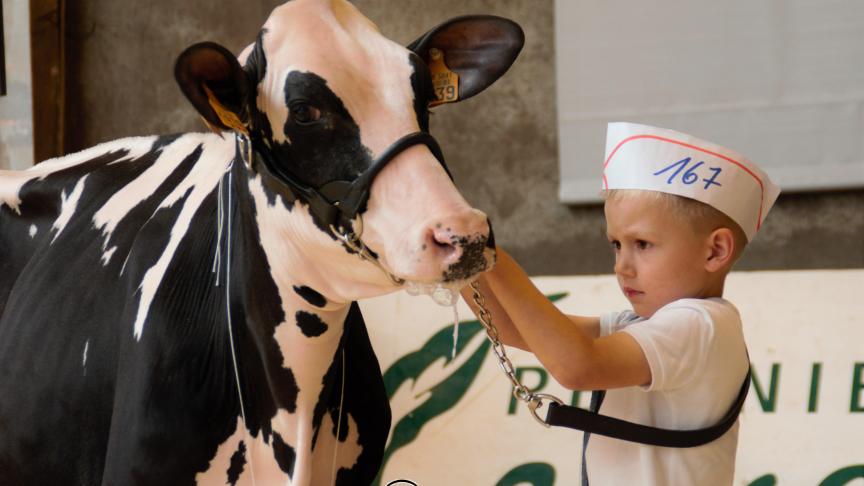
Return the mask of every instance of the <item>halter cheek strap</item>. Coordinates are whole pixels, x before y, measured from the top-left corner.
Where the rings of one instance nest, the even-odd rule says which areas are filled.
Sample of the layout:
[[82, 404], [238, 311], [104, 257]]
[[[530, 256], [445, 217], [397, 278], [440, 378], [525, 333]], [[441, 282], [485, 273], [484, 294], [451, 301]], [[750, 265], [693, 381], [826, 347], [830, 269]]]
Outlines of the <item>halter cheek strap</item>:
[[243, 155], [248, 161], [254, 155], [266, 166], [268, 170], [288, 187], [295, 196], [307, 203], [311, 214], [328, 228], [334, 236], [363, 259], [371, 262], [385, 272], [394, 284], [401, 285], [405, 281], [391, 274], [361, 240], [362, 232], [362, 219], [359, 224], [359, 231], [355, 230], [353, 222], [357, 219], [369, 198], [372, 183], [379, 173], [400, 153], [415, 145], [424, 145], [428, 147], [452, 180], [452, 175], [447, 168], [442, 151], [435, 138], [425, 132], [416, 132], [403, 136], [386, 149], [365, 171], [352, 181], [335, 180], [326, 183], [317, 188], [307, 184], [293, 174], [285, 165], [276, 160], [269, 140], [253, 132], [251, 140], [246, 140], [243, 134], [237, 134], [240, 147], [251, 147], [251, 151], [240, 149]]
[[268, 170], [289, 187], [294, 194], [309, 204], [311, 213], [327, 226], [338, 228], [348, 228], [368, 200], [371, 186], [375, 178], [386, 165], [407, 148], [417, 145], [426, 145], [452, 179], [452, 176], [447, 168], [442, 151], [435, 138], [425, 132], [416, 132], [402, 137], [385, 150], [372, 164], [369, 168], [352, 181], [336, 180], [328, 182], [317, 188], [307, 184], [288, 170], [285, 166], [277, 161], [266, 139], [253, 135], [252, 144], [254, 152], [264, 164]]

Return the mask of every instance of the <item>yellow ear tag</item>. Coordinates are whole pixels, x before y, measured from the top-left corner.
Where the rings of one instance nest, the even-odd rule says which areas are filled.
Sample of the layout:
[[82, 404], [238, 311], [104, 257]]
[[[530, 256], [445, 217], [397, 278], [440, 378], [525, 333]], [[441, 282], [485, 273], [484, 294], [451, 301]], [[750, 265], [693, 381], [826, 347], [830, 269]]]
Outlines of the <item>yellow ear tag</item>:
[[432, 81], [435, 93], [437, 99], [431, 102], [428, 106], [433, 107], [442, 104], [458, 101], [459, 86], [459, 78], [458, 74], [450, 70], [446, 65], [444, 61], [444, 53], [440, 50], [436, 48], [429, 49], [430, 60], [429, 65]]
[[[237, 132], [242, 133], [248, 136], [248, 131], [245, 125], [239, 119], [236, 114], [226, 109], [207, 86], [202, 83], [202, 87], [208, 98], [208, 102], [220, 120], [222, 124]], [[218, 132], [219, 130], [214, 127], [210, 123], [205, 120], [205, 122], [211, 130]]]

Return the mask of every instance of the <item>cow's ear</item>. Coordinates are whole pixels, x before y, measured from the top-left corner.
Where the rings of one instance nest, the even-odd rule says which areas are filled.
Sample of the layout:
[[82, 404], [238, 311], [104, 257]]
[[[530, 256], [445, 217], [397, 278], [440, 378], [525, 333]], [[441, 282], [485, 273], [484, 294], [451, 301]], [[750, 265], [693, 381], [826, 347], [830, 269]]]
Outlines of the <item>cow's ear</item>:
[[488, 87], [507, 71], [518, 55], [524, 43], [524, 34], [519, 25], [512, 21], [501, 17], [486, 15], [473, 15], [454, 18], [434, 28], [410, 44], [408, 48], [420, 56], [429, 66], [432, 76], [437, 98], [432, 105], [463, 100], [475, 95]]
[[248, 133], [248, 118], [246, 106], [250, 83], [246, 74], [232, 53], [220, 45], [210, 42], [203, 42], [191, 46], [181, 53], [175, 64], [175, 78], [183, 92], [211, 129], [217, 132], [224, 130], [232, 130]]

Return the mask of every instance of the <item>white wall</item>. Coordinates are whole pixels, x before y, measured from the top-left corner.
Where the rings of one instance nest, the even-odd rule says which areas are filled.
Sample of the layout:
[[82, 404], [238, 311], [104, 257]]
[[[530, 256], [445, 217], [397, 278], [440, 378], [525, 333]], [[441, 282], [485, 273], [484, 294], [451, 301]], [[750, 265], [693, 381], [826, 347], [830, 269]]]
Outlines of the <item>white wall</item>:
[[767, 170], [771, 178], [786, 191], [864, 187], [864, 11], [864, 2], [853, 0], [744, 0], [710, 1], [674, 0], [635, 2], [624, 0], [556, 0], [556, 58], [561, 176], [560, 198], [566, 202], [597, 201], [606, 127], [609, 121], [630, 121], [679, 130], [728, 147], [743, 154]]

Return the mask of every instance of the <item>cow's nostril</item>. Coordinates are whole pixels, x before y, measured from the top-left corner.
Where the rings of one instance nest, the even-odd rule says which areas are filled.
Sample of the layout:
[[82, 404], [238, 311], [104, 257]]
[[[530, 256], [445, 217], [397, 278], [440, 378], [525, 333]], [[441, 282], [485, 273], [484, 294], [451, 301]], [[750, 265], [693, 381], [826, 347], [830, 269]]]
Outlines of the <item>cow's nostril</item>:
[[434, 232], [432, 240], [435, 245], [439, 247], [452, 247], [451, 239], [445, 235], [441, 235]]
[[427, 236], [428, 242], [426, 246], [435, 252], [437, 257], [442, 259], [445, 263], [450, 264], [455, 263], [460, 257], [462, 253], [461, 245], [456, 244], [452, 235], [443, 228], [437, 228], [430, 231]]

